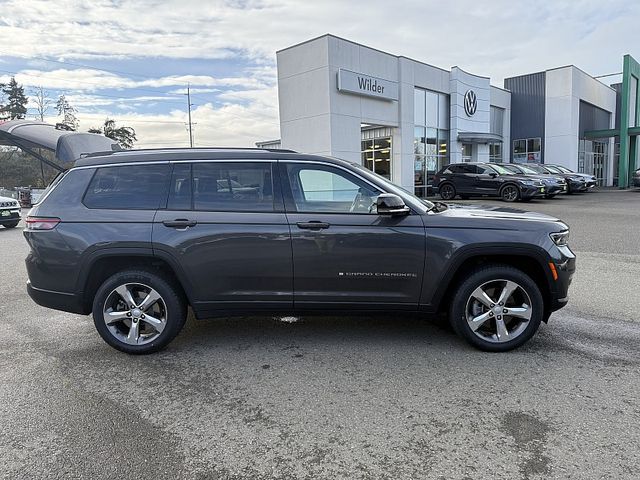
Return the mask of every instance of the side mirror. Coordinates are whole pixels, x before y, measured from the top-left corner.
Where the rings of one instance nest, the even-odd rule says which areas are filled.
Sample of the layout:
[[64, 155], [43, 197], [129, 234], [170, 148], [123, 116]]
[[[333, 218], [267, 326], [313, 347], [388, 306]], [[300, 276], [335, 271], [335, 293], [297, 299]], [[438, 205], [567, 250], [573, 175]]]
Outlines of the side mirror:
[[376, 200], [377, 213], [380, 215], [389, 215], [393, 216], [406, 215], [410, 214], [410, 208], [406, 206], [402, 198], [397, 195], [389, 193], [383, 193], [378, 196]]
[[491, 178], [495, 178], [497, 177], [497, 173], [493, 172], [489, 173], [489, 175]]

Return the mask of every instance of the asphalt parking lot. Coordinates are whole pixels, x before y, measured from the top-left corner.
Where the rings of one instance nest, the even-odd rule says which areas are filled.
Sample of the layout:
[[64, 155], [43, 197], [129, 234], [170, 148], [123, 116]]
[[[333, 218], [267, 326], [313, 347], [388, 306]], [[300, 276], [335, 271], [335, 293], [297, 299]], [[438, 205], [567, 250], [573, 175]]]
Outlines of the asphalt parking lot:
[[[183, 333], [164, 352], [147, 357], [131, 357], [111, 349], [97, 336], [90, 318], [44, 309], [32, 303], [25, 292], [26, 273], [22, 262], [28, 250], [20, 229], [0, 229], [0, 467], [4, 478], [266, 479], [271, 478], [393, 479], [408, 478], [463, 479], [640, 478], [640, 192], [612, 190], [527, 203], [518, 207], [559, 216], [573, 228], [570, 243], [579, 259], [568, 308], [556, 313], [527, 346], [506, 354], [487, 354], [470, 348], [439, 322], [410, 317], [304, 318], [292, 324], [265, 317], [198, 322], [190, 318]], [[503, 204], [490, 199], [471, 203]]]

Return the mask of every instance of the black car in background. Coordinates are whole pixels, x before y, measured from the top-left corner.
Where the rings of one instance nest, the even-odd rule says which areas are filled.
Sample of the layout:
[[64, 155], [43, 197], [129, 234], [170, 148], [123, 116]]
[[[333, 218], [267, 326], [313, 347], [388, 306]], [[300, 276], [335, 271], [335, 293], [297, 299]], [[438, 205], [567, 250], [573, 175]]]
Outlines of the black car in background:
[[[550, 164], [538, 165], [538, 166], [553, 174], [563, 174], [569, 183], [569, 192], [567, 193], [582, 192], [587, 191], [597, 186], [597, 179], [594, 175], [583, 173], [574, 172], [568, 168], [561, 165]], [[582, 185], [580, 180], [585, 183]]]
[[634, 187], [636, 187], [640, 188], [640, 169], [637, 169], [634, 173], [633, 177], [632, 178], [632, 183]]
[[451, 200], [459, 195], [463, 200], [473, 196], [497, 196], [507, 202], [522, 201], [528, 201], [533, 198], [545, 196], [546, 190], [544, 183], [538, 179], [516, 174], [499, 165], [484, 163], [460, 163], [444, 166], [434, 177], [433, 185], [443, 200]]
[[541, 180], [545, 185], [546, 190], [545, 194], [545, 198], [549, 199], [554, 198], [557, 194], [567, 193], [567, 182], [564, 177], [558, 174], [554, 175], [553, 174], [543, 173], [526, 165], [520, 164], [507, 164], [500, 163], [491, 165], [498, 165], [516, 174], [523, 175], [535, 179]]

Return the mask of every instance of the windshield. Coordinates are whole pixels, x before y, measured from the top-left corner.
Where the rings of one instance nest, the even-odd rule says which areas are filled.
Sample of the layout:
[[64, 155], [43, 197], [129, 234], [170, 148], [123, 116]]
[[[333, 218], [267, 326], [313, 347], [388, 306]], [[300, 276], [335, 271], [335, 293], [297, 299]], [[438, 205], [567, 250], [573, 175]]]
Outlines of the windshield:
[[399, 190], [403, 195], [407, 195], [430, 208], [435, 207], [434, 203], [427, 200], [419, 197], [404, 188], [397, 185], [391, 182], [386, 178], [374, 172], [359, 164], [355, 163], [350, 163], [351, 165], [360, 170], [365, 172], [369, 175], [375, 176], [377, 181], [378, 181], [389, 191], [393, 193], [398, 193]]
[[499, 165], [491, 165], [491, 169], [492, 168], [497, 171], [500, 175], [514, 175], [514, 172], [506, 168]]
[[555, 166], [556, 169], [560, 170], [560, 172], [567, 173], [576, 173], [571, 170], [563, 166]]
[[565, 172], [564, 172], [560, 169], [556, 167], [551, 166], [547, 166], [545, 167], [549, 172], [557, 174], [560, 173], [567, 173]]
[[545, 174], [547, 173], [544, 168], [541, 167], [536, 165], [532, 165], [530, 166], [520, 166], [524, 173], [529, 174], [538, 174], [540, 173]]

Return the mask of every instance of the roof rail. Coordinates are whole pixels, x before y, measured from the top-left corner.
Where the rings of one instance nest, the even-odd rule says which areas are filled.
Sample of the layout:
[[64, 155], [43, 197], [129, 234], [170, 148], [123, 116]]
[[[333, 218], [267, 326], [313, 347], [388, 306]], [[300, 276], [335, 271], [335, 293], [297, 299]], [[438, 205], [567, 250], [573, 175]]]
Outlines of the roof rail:
[[118, 153], [136, 152], [181, 151], [220, 151], [229, 150], [246, 151], [244, 150], [253, 151], [260, 151], [278, 153], [299, 153], [291, 149], [271, 148], [245, 147], [165, 147], [167, 148], [160, 147], [155, 148], [127, 149], [123, 149], [112, 151], [107, 151], [86, 153], [81, 155], [80, 158], [86, 158], [111, 155]]

